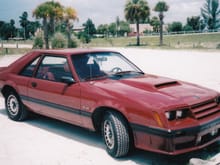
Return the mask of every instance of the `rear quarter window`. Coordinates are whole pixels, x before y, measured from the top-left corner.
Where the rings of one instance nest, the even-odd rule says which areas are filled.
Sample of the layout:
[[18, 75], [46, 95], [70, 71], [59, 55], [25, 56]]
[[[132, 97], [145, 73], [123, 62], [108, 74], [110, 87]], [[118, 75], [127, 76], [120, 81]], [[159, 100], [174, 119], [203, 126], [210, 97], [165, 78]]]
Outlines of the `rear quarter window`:
[[40, 58], [39, 56], [38, 58], [37, 58], [33, 61], [24, 67], [20, 73], [19, 74], [19, 75], [28, 77], [32, 77], [34, 73], [34, 71], [37, 65]]

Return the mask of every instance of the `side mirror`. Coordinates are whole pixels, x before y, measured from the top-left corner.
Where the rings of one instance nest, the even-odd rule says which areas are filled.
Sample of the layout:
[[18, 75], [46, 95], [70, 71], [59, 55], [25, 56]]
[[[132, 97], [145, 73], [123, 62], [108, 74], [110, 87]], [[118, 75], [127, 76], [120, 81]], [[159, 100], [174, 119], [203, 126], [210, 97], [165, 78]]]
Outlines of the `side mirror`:
[[62, 82], [67, 84], [70, 85], [75, 83], [75, 81], [72, 77], [64, 76], [60, 78], [62, 79], [61, 80]]

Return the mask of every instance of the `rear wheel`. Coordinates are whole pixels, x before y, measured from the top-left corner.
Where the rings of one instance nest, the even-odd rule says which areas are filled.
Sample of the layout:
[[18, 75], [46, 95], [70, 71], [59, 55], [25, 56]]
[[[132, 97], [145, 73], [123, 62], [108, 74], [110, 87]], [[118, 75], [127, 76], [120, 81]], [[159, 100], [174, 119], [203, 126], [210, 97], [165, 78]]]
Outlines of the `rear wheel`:
[[9, 118], [15, 121], [21, 121], [26, 119], [28, 114], [28, 112], [21, 101], [18, 95], [14, 92], [10, 92], [6, 95], [5, 100], [6, 110]]
[[115, 112], [108, 112], [104, 115], [104, 119], [102, 125], [102, 132], [104, 140], [106, 147], [107, 152], [112, 156], [118, 158], [116, 157], [121, 157], [127, 155], [129, 151], [130, 144], [130, 140], [129, 136], [128, 127], [126, 122], [123, 117], [119, 114]]

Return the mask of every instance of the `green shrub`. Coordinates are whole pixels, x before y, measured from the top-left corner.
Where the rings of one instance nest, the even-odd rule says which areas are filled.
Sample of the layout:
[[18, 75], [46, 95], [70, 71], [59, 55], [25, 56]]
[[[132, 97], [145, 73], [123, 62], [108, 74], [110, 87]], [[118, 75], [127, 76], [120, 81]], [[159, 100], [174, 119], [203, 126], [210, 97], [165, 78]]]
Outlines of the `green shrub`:
[[79, 38], [82, 43], [86, 43], [87, 44], [91, 42], [91, 37], [85, 32], [80, 32], [78, 35], [78, 40]]
[[68, 44], [68, 48], [76, 48], [78, 46], [77, 43], [76, 39], [72, 37], [69, 43]]
[[61, 33], [58, 32], [57, 34], [56, 32], [52, 38], [51, 43], [53, 49], [60, 48], [65, 48], [67, 44], [67, 42], [65, 36]]
[[44, 44], [44, 43], [43, 39], [41, 35], [38, 35], [34, 38], [33, 49], [42, 49]]

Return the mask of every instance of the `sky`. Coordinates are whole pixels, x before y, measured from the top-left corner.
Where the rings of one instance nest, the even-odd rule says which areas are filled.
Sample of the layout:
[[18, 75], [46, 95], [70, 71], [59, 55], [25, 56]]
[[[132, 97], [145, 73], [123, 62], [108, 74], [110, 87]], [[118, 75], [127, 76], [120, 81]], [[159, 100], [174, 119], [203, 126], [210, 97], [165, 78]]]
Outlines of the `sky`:
[[[120, 20], [124, 20], [124, 8], [127, 0], [54, 0], [59, 2], [66, 7], [70, 7], [74, 8], [77, 12], [80, 21], [73, 23], [77, 26], [81, 26], [84, 22], [85, 23], [88, 18], [92, 19], [93, 23], [97, 26], [101, 24], [106, 24], [111, 23], [116, 21], [117, 16], [119, 16]], [[196, 16], [200, 15], [200, 10], [203, 6], [206, 0], [164, 0], [169, 6], [169, 10], [165, 13], [165, 17], [164, 22], [167, 23], [171, 23], [174, 21], [179, 21], [185, 23], [187, 18], [187, 17]], [[24, 11], [27, 11], [29, 16], [29, 20], [36, 20], [32, 16], [32, 11], [40, 4], [44, 2], [50, 0], [0, 0], [0, 20], [8, 22], [12, 19], [16, 20], [16, 25], [19, 25], [19, 16], [21, 16]], [[158, 14], [152, 11], [155, 5], [159, 0], [147, 0], [148, 3], [151, 10], [151, 17]]]

